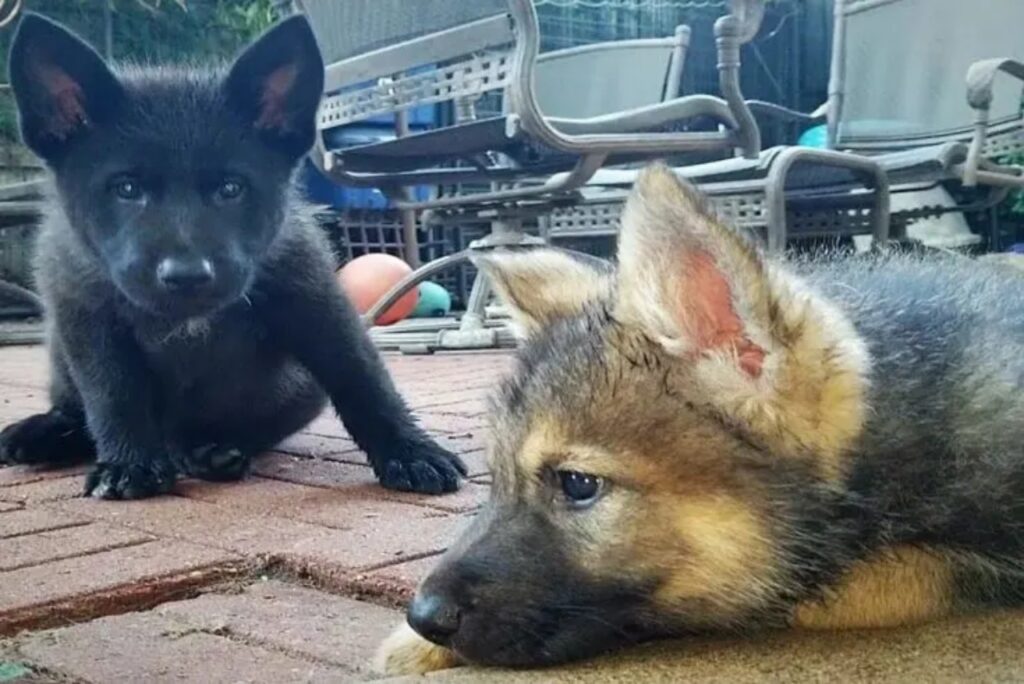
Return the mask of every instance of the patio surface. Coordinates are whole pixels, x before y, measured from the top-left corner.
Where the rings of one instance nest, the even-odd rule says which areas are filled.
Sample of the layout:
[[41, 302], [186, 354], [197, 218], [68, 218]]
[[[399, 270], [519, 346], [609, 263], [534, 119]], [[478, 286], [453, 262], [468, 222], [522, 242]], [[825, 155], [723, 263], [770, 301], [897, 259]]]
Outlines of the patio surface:
[[[467, 460], [472, 478], [458, 494], [438, 498], [392, 493], [377, 487], [369, 468], [334, 416], [328, 413], [260, 460], [247, 481], [222, 485], [182, 481], [171, 496], [139, 502], [102, 502], [79, 498], [83, 468], [44, 472], [0, 467], [0, 681], [105, 682], [230, 682], [361, 681], [372, 678], [366, 666], [380, 640], [403, 618], [399, 609], [418, 581], [486, 497], [488, 485], [484, 455], [484, 397], [511, 361], [507, 354], [481, 353], [387, 358], [399, 386], [427, 429]], [[678, 682], [831, 681], [1021, 681], [1024, 677], [1024, 624], [1017, 615], [979, 617], [900, 631], [856, 634], [776, 635], [756, 641], [714, 641], [656, 645], [564, 669], [517, 673], [456, 670], [428, 677], [433, 682], [510, 681]], [[0, 347], [0, 426], [46, 407], [46, 367], [42, 347]]]

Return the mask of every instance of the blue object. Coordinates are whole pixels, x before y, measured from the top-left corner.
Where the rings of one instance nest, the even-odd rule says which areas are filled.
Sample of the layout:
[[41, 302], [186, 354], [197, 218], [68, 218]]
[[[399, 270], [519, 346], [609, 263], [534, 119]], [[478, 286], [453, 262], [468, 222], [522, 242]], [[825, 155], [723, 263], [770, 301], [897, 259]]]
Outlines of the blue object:
[[[373, 188], [354, 187], [339, 185], [321, 173], [308, 159], [302, 169], [300, 180], [308, 200], [316, 204], [325, 204], [337, 209], [385, 209], [392, 205], [380, 190]], [[413, 190], [417, 201], [426, 201], [430, 195], [430, 186], [416, 186]]]
[[827, 148], [827, 125], [818, 125], [804, 131], [800, 136], [797, 145], [805, 147], [823, 149]]
[[[361, 123], [327, 129], [323, 132], [325, 144], [329, 149], [338, 150], [392, 140], [396, 137], [394, 124], [385, 122], [359, 122]], [[410, 124], [409, 129], [410, 133], [415, 133], [427, 130], [427, 126]]]
[[[307, 162], [302, 172], [302, 180], [308, 199], [315, 203], [328, 205], [336, 209], [385, 209], [393, 206], [381, 191], [375, 188], [350, 187], [339, 185], [319, 172], [311, 163]], [[347, 126], [341, 126], [323, 131], [324, 141], [329, 149], [341, 149], [389, 140], [395, 138], [395, 114], [392, 112], [378, 115]], [[438, 106], [427, 104], [407, 110], [410, 133], [425, 131], [437, 125], [439, 110]], [[417, 186], [412, 189], [416, 201], [424, 201], [430, 198], [430, 186]], [[369, 84], [364, 82], [341, 90], [359, 89]], [[429, 70], [431, 66], [427, 65], [412, 72]]]
[[419, 285], [419, 297], [417, 305], [409, 317], [420, 318], [442, 317], [449, 314], [452, 306], [451, 296], [445, 288], [435, 282], [425, 281]]
[[1008, 251], [1012, 253], [1019, 254], [1024, 254], [1024, 243], [1016, 243], [1011, 245]]

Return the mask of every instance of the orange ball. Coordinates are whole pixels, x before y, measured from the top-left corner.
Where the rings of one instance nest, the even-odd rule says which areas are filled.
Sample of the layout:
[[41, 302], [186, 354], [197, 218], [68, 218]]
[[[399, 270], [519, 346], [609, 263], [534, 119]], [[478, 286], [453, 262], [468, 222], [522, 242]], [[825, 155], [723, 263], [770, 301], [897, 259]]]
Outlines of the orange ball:
[[[364, 314], [386, 294], [395, 285], [413, 271], [406, 262], [392, 255], [381, 253], [373, 253], [360, 256], [345, 264], [338, 272], [338, 279], [343, 289], [360, 314]], [[417, 305], [419, 296], [418, 288], [413, 287], [377, 319], [375, 325], [389, 325], [399, 321], [410, 315]]]

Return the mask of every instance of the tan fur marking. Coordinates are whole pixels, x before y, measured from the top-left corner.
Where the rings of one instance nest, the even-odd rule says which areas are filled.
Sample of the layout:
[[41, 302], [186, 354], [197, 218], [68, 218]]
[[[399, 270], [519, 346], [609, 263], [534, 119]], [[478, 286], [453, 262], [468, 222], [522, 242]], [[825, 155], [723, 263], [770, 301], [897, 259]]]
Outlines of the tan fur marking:
[[657, 601], [668, 606], [692, 598], [710, 599], [725, 607], [731, 604], [742, 606], [757, 605], [759, 594], [769, 586], [771, 561], [771, 545], [758, 514], [742, 501], [724, 494], [708, 496], [674, 497], [663, 504], [671, 507], [671, 517], [666, 516], [666, 525], [673, 524], [675, 532], [685, 545], [686, 551], [676, 559], [677, 566], [657, 594]]
[[550, 462], [566, 445], [554, 421], [538, 420], [532, 426], [523, 444], [517, 458], [517, 469], [520, 473], [529, 476], [535, 473]]
[[953, 590], [953, 571], [947, 558], [912, 547], [898, 547], [876, 558], [859, 563], [845, 576], [832, 595], [824, 600], [800, 605], [795, 611], [794, 622], [796, 626], [813, 629], [845, 629], [891, 627], [928, 620], [950, 613]]
[[389, 676], [418, 675], [459, 666], [460, 662], [452, 651], [428, 641], [415, 632], [408, 624], [404, 623], [391, 633], [379, 647], [373, 659], [373, 669], [380, 674]]
[[543, 468], [549, 467], [557, 469], [576, 470], [612, 480], [618, 484], [634, 487], [645, 487], [664, 478], [664, 473], [659, 464], [649, 462], [637, 456], [612, 453], [598, 446], [570, 441], [558, 423], [552, 420], [543, 420], [536, 423], [529, 433], [518, 456], [516, 467], [523, 477], [530, 478]]

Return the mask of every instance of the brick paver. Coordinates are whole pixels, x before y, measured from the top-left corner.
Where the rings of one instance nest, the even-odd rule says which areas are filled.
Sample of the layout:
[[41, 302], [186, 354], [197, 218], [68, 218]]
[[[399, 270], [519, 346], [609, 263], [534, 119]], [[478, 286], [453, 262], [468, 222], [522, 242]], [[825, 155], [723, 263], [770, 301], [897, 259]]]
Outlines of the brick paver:
[[0, 514], [0, 539], [16, 537], [86, 524], [89, 520], [82, 516], [57, 512], [51, 510], [31, 508], [32, 509], [20, 509]]
[[330, 595], [310, 588], [273, 581], [257, 582], [236, 594], [210, 593], [191, 600], [165, 604], [154, 610], [158, 614], [209, 633], [228, 633], [237, 638], [268, 645], [274, 649], [358, 671], [366, 671], [368, 662], [381, 641], [402, 618], [398, 611], [343, 597]]
[[[303, 431], [257, 461], [247, 481], [220, 485], [195, 481], [180, 481], [172, 495], [139, 502], [106, 502], [80, 498], [86, 467], [47, 470], [0, 466], [0, 636], [23, 632], [0, 649], [15, 648], [17, 658], [43, 673], [36, 678], [87, 681], [348, 681], [367, 677], [366, 664], [382, 638], [403, 618], [398, 608], [487, 497], [485, 396], [509, 367], [509, 355], [486, 353], [431, 357], [387, 357], [388, 366], [423, 426], [443, 444], [465, 458], [472, 477], [457, 494], [433, 497], [386, 491], [378, 486], [365, 459], [330, 409]], [[0, 348], [0, 426], [46, 407], [47, 371], [42, 347]]]
[[297, 657], [256, 644], [239, 641], [188, 627], [166, 617], [151, 613], [136, 613], [100, 619], [72, 627], [34, 635], [19, 645], [18, 652], [33, 663], [45, 663], [47, 669], [90, 682], [202, 682], [210, 684], [244, 682], [333, 682], [351, 680], [346, 671], [336, 666]]
[[[77, 474], [84, 474], [89, 469], [85, 466], [47, 470], [19, 467], [0, 467], [0, 488], [53, 479], [61, 479]], [[0, 349], [0, 365], [2, 365], [3, 353]], [[0, 392], [4, 389], [0, 384]]]
[[239, 558], [232, 554], [197, 545], [161, 540], [60, 560], [0, 573], [0, 635], [41, 624], [57, 624], [92, 614], [112, 612], [123, 606], [151, 604], [155, 599], [201, 583], [205, 576], [219, 579], [239, 566]]
[[[29, 505], [74, 498], [82, 495], [84, 484], [84, 468], [83, 472], [67, 471], [55, 471], [51, 474], [63, 473], [64, 477], [50, 477], [4, 487], [0, 487], [0, 501]], [[6, 470], [32, 473], [31, 469], [25, 468], [0, 468], [0, 474]]]
[[143, 543], [154, 540], [152, 536], [130, 529], [95, 523], [85, 525], [70, 527], [35, 533], [28, 537], [13, 537], [0, 539], [0, 573], [46, 563]]
[[416, 587], [438, 563], [441, 555], [437, 554], [402, 563], [382, 567], [368, 572], [358, 578], [361, 585], [374, 588], [379, 594], [388, 596], [393, 595], [400, 597], [404, 601], [410, 600]]

